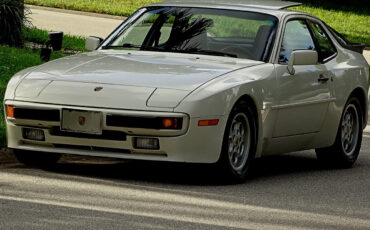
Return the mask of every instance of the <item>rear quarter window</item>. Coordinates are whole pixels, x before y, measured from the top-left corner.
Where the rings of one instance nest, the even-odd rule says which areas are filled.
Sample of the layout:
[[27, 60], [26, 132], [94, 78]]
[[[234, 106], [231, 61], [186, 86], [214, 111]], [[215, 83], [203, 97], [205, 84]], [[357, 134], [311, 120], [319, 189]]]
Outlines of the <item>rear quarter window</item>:
[[331, 41], [329, 37], [324, 30], [321, 25], [313, 22], [310, 22], [310, 25], [313, 31], [315, 38], [317, 39], [319, 52], [320, 56], [320, 61], [322, 62], [326, 60], [328, 58], [336, 54], [336, 52], [337, 52], [335, 47]]

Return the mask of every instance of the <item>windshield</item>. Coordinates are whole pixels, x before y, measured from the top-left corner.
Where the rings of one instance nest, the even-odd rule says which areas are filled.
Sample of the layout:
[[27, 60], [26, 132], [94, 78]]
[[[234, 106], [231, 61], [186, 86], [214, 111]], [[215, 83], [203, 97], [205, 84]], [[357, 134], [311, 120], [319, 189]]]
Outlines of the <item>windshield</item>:
[[274, 36], [277, 23], [277, 19], [273, 16], [257, 13], [228, 10], [175, 7], [162, 7], [149, 9], [144, 13], [133, 23], [113, 38], [109, 44], [103, 47], [103, 49], [130, 49], [148, 51], [154, 51], [184, 53], [191, 53], [220, 56], [224, 56], [264, 61], [268, 58], [271, 45]]

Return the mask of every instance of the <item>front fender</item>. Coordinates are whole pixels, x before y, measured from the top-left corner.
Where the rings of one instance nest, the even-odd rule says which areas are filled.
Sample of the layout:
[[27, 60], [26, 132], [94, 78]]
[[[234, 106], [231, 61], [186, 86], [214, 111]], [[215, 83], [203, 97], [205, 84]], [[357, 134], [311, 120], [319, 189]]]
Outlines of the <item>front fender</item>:
[[37, 67], [31, 67], [26, 69], [25, 69], [15, 74], [9, 81], [7, 85], [7, 87], [4, 98], [4, 102], [6, 100], [13, 100], [15, 96], [15, 91], [18, 86], [21, 82], [28, 74], [32, 72], [32, 70], [36, 68]]
[[181, 101], [179, 105], [175, 109], [176, 112], [186, 112], [192, 117], [196, 117], [218, 115], [224, 116], [229, 114], [234, 105], [242, 96], [247, 95], [254, 99], [257, 108], [262, 109], [264, 104], [271, 104], [274, 100], [276, 92], [276, 77], [274, 67], [272, 64], [263, 64], [239, 70], [213, 80], [205, 84], [194, 91]]
[[[263, 64], [234, 72], [222, 77], [209, 82], [196, 90], [184, 99], [179, 106], [175, 108], [175, 112], [181, 112], [189, 114], [193, 118], [201, 118], [203, 117], [212, 118], [212, 116], [222, 116], [228, 118], [231, 111], [234, 106], [240, 98], [247, 96], [252, 99], [257, 110], [259, 135], [258, 140], [258, 145], [256, 157], [260, 157], [262, 151], [263, 129], [264, 117], [262, 113], [268, 112], [268, 107], [272, 106], [275, 102], [276, 96], [276, 76], [274, 66], [271, 64]], [[229, 119], [224, 119], [225, 124], [219, 124], [226, 127], [226, 122]]]

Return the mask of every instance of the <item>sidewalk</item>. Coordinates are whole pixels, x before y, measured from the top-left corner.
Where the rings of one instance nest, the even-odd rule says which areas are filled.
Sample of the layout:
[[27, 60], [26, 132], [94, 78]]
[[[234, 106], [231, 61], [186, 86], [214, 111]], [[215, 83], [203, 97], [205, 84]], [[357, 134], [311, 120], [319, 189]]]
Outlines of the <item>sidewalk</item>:
[[364, 55], [368, 63], [370, 64], [370, 50], [365, 50], [364, 53]]
[[[89, 13], [77, 11], [67, 10], [45, 7], [41, 7], [30, 5], [26, 6], [32, 11], [30, 18], [34, 26], [38, 28], [47, 30], [56, 31], [62, 31], [67, 34], [82, 36], [86, 37], [91, 35], [100, 37], [105, 38], [118, 26], [122, 23], [125, 18], [123, 17], [112, 16], [103, 14]], [[370, 62], [370, 50], [365, 50], [364, 55], [369, 64]]]

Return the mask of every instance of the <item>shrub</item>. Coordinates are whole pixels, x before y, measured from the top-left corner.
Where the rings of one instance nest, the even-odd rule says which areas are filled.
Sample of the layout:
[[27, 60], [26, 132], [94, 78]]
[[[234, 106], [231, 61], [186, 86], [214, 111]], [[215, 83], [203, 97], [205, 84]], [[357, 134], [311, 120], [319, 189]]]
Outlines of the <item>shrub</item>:
[[10, 46], [23, 46], [22, 32], [22, 28], [25, 22], [28, 14], [24, 12], [24, 5], [23, 0], [0, 0], [0, 44], [6, 44]]

